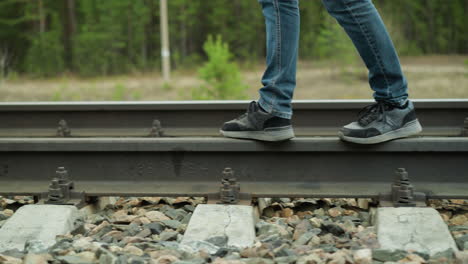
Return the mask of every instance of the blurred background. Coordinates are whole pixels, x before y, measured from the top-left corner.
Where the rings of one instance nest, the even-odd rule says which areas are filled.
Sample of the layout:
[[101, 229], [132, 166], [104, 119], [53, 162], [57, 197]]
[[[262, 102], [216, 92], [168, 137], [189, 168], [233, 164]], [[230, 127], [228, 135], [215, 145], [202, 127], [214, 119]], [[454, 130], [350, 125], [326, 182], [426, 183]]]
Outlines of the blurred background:
[[[264, 22], [260, 6], [256, 0], [167, 0], [171, 75], [170, 80], [164, 80], [161, 73], [160, 0], [0, 0], [0, 101], [67, 101], [90, 100], [181, 100], [204, 99], [257, 99], [261, 76], [264, 68], [265, 42]], [[468, 98], [468, 35], [467, 0], [373, 0], [387, 26], [400, 56], [409, 84], [411, 98]], [[347, 36], [318, 0], [302, 0], [300, 4], [301, 14], [300, 50], [295, 99], [370, 99], [372, 94], [367, 83], [367, 71]]]

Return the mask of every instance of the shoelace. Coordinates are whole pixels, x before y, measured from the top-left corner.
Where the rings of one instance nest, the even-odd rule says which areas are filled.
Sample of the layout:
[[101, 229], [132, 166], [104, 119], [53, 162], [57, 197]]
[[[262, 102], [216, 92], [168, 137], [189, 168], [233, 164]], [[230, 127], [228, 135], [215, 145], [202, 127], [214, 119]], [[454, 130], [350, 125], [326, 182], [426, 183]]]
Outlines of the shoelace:
[[358, 123], [362, 126], [366, 126], [380, 117], [383, 122], [386, 122], [386, 113], [388, 109], [389, 111], [390, 105], [382, 101], [378, 101], [375, 103], [367, 106], [362, 109], [358, 114]]

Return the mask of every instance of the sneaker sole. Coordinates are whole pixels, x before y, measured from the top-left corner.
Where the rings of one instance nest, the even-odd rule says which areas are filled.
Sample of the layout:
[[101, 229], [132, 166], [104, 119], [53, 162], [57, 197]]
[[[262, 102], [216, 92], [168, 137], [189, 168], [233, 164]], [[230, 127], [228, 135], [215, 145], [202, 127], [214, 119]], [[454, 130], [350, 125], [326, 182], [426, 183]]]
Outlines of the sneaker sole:
[[344, 134], [340, 131], [338, 134], [342, 140], [354, 143], [363, 144], [374, 144], [384, 142], [395, 139], [399, 138], [403, 138], [418, 134], [422, 131], [422, 127], [417, 119], [406, 124], [402, 127], [398, 129], [388, 132], [384, 134], [372, 137], [366, 138], [360, 138], [344, 136]]
[[278, 129], [271, 130], [257, 131], [226, 131], [220, 130], [220, 132], [223, 136], [231, 138], [252, 139], [263, 141], [268, 141], [270, 142], [287, 140], [295, 137], [293, 129], [290, 127], [286, 128]]

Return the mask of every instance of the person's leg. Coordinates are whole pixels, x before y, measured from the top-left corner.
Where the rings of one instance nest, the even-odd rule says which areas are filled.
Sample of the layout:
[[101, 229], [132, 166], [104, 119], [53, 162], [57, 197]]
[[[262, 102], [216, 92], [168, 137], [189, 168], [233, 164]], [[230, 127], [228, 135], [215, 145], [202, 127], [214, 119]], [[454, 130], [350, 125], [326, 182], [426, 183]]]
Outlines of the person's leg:
[[267, 66], [262, 79], [263, 88], [259, 90], [260, 98], [257, 102], [253, 101], [245, 114], [233, 120], [224, 123], [220, 131], [222, 135], [229, 137], [254, 139], [268, 141], [279, 141], [292, 138], [294, 135], [290, 120], [292, 115], [291, 102], [296, 82], [296, 67], [299, 37], [299, 17], [298, 0], [259, 0], [262, 7], [266, 26], [266, 39], [267, 53], [266, 60]]
[[374, 92], [376, 103], [365, 108], [359, 116], [358, 120], [345, 126], [339, 131], [339, 135], [342, 140], [364, 144], [371, 144], [383, 142], [397, 138], [406, 137], [419, 133], [422, 129], [416, 117], [413, 104], [408, 99], [407, 82], [402, 72], [398, 57], [390, 37], [378, 12], [370, 0], [322, 0], [329, 13], [335, 18], [344, 29], [352, 40], [369, 71], [369, 83]]
[[296, 68], [298, 49], [300, 25], [300, 14], [297, 0], [259, 0], [262, 7], [266, 26], [266, 46], [267, 50], [266, 63], [266, 69], [263, 75], [262, 80], [263, 88], [259, 89], [260, 98], [258, 103], [266, 111], [276, 116], [284, 118], [290, 119], [292, 114], [291, 103], [296, 82]]
[[407, 82], [402, 72], [399, 60], [393, 44], [384, 24], [378, 12], [370, 0], [322, 0], [329, 13], [335, 18], [344, 29], [352, 40], [369, 71], [369, 83], [374, 92], [374, 98], [379, 101], [385, 101], [400, 105], [404, 104], [408, 96], [407, 91]]

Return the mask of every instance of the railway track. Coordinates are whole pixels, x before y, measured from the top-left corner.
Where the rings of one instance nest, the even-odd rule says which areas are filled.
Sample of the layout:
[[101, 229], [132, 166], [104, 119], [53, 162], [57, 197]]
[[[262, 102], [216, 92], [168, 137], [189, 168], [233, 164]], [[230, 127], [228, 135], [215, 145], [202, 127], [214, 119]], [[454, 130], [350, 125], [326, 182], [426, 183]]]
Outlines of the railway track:
[[[294, 103], [295, 115], [293, 121], [298, 138], [287, 142], [272, 143], [227, 139], [218, 136], [218, 129], [222, 122], [231, 119], [244, 111], [246, 102], [196, 102], [92, 103], [0, 103], [0, 195], [32, 195], [55, 201], [82, 200], [95, 196], [204, 196], [214, 199], [248, 200], [257, 197], [370, 197], [393, 202], [409, 197], [416, 202], [431, 198], [468, 198], [468, 100], [415, 100], [418, 116], [425, 131], [418, 137], [397, 140], [374, 146], [361, 146], [342, 142], [335, 137], [338, 128], [355, 118], [356, 112], [371, 101], [298, 101]], [[400, 171], [396, 178], [394, 173], [397, 168], [405, 168], [406, 172]], [[223, 178], [232, 180], [221, 183]], [[51, 182], [55, 176], [59, 180]], [[229, 167], [235, 172], [226, 171]], [[411, 182], [406, 179], [407, 173]]]
[[[178, 102], [89, 102], [63, 103], [0, 103], [0, 137], [54, 137], [58, 135], [76, 137], [137, 137], [160, 136], [178, 137], [219, 136], [219, 128], [222, 123], [237, 116], [245, 111], [247, 101], [184, 101]], [[338, 129], [356, 118], [357, 112], [373, 101], [367, 100], [355, 100], [351, 101], [333, 100], [321, 100], [317, 101], [293, 101], [294, 114], [293, 122], [297, 136], [336, 136]], [[421, 136], [447, 136], [456, 137], [468, 132], [468, 100], [460, 99], [458, 100], [414, 100], [418, 117], [424, 128]]]

